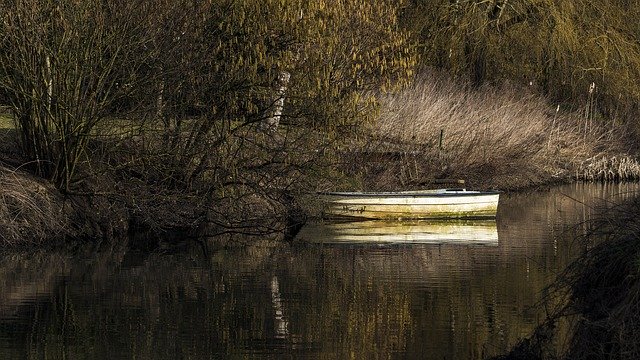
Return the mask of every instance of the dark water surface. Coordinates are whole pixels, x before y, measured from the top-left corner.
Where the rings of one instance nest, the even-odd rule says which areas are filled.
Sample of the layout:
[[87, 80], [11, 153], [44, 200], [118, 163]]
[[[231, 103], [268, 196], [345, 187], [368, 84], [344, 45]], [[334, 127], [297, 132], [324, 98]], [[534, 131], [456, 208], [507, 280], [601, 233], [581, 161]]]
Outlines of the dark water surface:
[[[455, 359], [479, 358], [504, 353], [543, 318], [543, 311], [533, 305], [542, 298], [543, 290], [577, 253], [591, 244], [573, 240], [587, 228], [583, 223], [595, 214], [593, 207], [605, 199], [620, 202], [639, 188], [635, 185], [590, 185], [576, 184], [531, 194], [502, 194], [497, 222], [475, 227], [471, 224], [457, 224], [462, 230], [443, 230], [446, 235], [414, 242], [406, 233], [434, 233], [433, 229], [397, 227], [398, 242], [389, 237], [390, 226], [380, 231], [388, 241], [382, 244], [369, 241], [331, 241], [331, 229], [314, 224], [303, 231], [293, 246], [257, 246], [213, 251], [206, 257], [198, 246], [178, 251], [159, 250], [148, 254], [117, 248], [105, 250], [6, 252], [0, 253], [0, 359], [243, 359], [262, 358], [325, 359], [414, 358]], [[470, 237], [479, 230], [477, 242]]]

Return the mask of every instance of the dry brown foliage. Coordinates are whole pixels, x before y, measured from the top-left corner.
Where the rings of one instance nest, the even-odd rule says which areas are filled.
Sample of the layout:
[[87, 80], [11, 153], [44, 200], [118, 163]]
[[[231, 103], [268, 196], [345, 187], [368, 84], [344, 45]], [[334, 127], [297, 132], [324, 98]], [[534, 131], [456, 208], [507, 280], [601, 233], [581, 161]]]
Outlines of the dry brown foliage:
[[[625, 153], [625, 132], [589, 118], [566, 112], [559, 106], [550, 105], [545, 99], [527, 90], [508, 86], [473, 89], [465, 84], [456, 83], [438, 74], [431, 73], [423, 76], [401, 92], [389, 95], [382, 99], [382, 111], [378, 120], [369, 126], [370, 140], [360, 144], [358, 153], [379, 154], [364, 171], [364, 178], [373, 179], [383, 187], [410, 186], [424, 184], [435, 178], [465, 179], [473, 186], [509, 189], [523, 187], [572, 178], [599, 180], [620, 180], [637, 179], [640, 175], [637, 161], [629, 156], [603, 167], [603, 176], [593, 172], [604, 166], [593, 159], [608, 158]], [[384, 166], [380, 165], [381, 154], [389, 161]]]

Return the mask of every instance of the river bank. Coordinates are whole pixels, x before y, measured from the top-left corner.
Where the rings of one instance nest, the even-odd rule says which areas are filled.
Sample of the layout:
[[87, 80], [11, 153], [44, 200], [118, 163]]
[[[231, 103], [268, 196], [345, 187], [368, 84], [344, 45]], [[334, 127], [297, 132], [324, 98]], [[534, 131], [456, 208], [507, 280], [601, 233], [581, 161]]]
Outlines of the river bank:
[[100, 129], [89, 144], [87, 155], [78, 161], [73, 189], [62, 190], [45, 180], [29, 173], [38, 167], [23, 159], [18, 142], [19, 133], [11, 127], [9, 114], [4, 115], [0, 153], [2, 192], [2, 242], [6, 245], [30, 244], [65, 238], [101, 241], [124, 236], [131, 230], [159, 237], [169, 234], [182, 234], [188, 238], [211, 237], [228, 233], [257, 234], [279, 234], [288, 240], [307, 218], [319, 216], [315, 191], [354, 190], [407, 190], [461, 185], [443, 183], [443, 179], [463, 179], [466, 188], [524, 191], [575, 181], [631, 181], [640, 179], [640, 165], [636, 159], [632, 133], [622, 126], [592, 119], [589, 114], [561, 109], [528, 90], [507, 85], [476, 89], [437, 73], [426, 73], [403, 89], [380, 97], [378, 116], [341, 135], [327, 135], [320, 131], [282, 125], [274, 132], [265, 132], [253, 127], [226, 128], [212, 151], [204, 151], [205, 143], [196, 145], [203, 155], [184, 154], [180, 136], [160, 137], [151, 130], [121, 121], [112, 121]]
[[506, 84], [475, 89], [467, 83], [453, 81], [445, 75], [434, 72], [427, 72], [402, 91], [383, 97], [380, 116], [367, 126], [364, 138], [353, 142], [342, 162], [350, 175], [361, 181], [357, 185], [363, 189], [390, 190], [425, 186], [437, 179], [466, 179], [466, 186], [483, 189], [520, 190], [573, 181], [635, 181], [640, 179], [640, 164], [637, 160], [633, 133], [625, 127], [603, 119], [594, 120], [595, 114], [561, 104], [551, 103], [530, 89]]
[[[202, 236], [208, 237], [237, 232], [249, 235], [270, 234], [276, 238], [290, 238], [295, 228], [303, 224], [306, 219], [320, 216], [318, 202], [313, 193], [296, 194], [296, 198], [290, 199], [290, 207], [270, 207], [257, 200], [252, 201], [255, 207], [262, 207], [264, 222], [252, 228], [237, 229], [213, 228], [204, 229], [200, 228], [166, 228], [160, 232], [143, 225], [135, 217], [134, 212], [140, 210], [128, 208], [129, 204], [121, 200], [122, 195], [112, 196], [108, 193], [92, 195], [86, 194], [63, 194], [48, 182], [23, 171], [0, 166], [0, 190], [2, 202], [0, 204], [0, 234], [4, 246], [38, 246], [48, 242], [67, 241], [71, 239], [100, 242], [115, 240], [136, 233], [133, 246], [139, 246], [147, 241], [146, 237], [156, 238], [181, 236], [195, 239]], [[475, 185], [479, 188], [496, 188], [508, 192], [528, 192], [540, 190], [563, 183], [569, 183], [577, 180], [569, 176], [563, 177], [548, 176], [544, 178], [537, 174], [527, 173], [516, 178], [509, 176], [492, 176], [489, 182], [473, 181], [462, 186]], [[169, 213], [172, 203], [158, 201], [155, 214]], [[406, 185], [405, 189], [450, 186], [446, 184], [425, 183]], [[393, 159], [385, 163], [374, 163], [375, 166], [401, 167], [405, 165], [404, 161], [395, 162]], [[189, 212], [192, 204], [185, 202], [183, 212]], [[163, 222], [162, 218], [158, 217], [154, 221]], [[136, 198], [132, 198], [130, 204], [135, 203]], [[469, 174], [469, 178], [473, 178], [473, 174]], [[153, 192], [153, 188], [146, 191]], [[215, 211], [222, 211], [219, 207]]]

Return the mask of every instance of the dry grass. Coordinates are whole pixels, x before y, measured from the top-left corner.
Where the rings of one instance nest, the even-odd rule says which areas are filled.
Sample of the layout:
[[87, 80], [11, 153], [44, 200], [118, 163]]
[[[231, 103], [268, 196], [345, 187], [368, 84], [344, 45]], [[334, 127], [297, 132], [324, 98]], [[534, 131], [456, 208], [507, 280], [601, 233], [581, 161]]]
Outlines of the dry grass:
[[63, 203], [58, 192], [49, 185], [31, 176], [0, 167], [0, 246], [22, 245], [33, 243], [39, 243], [43, 241], [62, 237], [67, 234], [69, 226], [67, 217], [64, 212]]
[[604, 155], [597, 156], [584, 160], [576, 170], [576, 178], [589, 181], [637, 181], [640, 173], [640, 164], [636, 159], [629, 156], [609, 156]]
[[592, 159], [611, 158], [624, 152], [624, 133], [615, 131], [550, 105], [538, 95], [508, 86], [473, 89], [463, 84], [457, 84], [444, 77], [431, 73], [419, 78], [411, 87], [382, 99], [382, 111], [378, 121], [370, 125], [371, 141], [360, 147], [359, 152], [368, 154], [377, 153], [395, 154], [397, 165], [383, 167], [369, 166], [363, 175], [384, 187], [410, 186], [424, 184], [435, 178], [453, 178], [466, 179], [471, 186], [509, 189], [530, 186], [573, 177], [606, 180], [640, 178], [640, 167], [634, 159], [626, 157], [623, 164], [618, 161], [606, 167], [606, 171], [612, 171], [616, 174], [600, 177], [591, 170], [602, 165]]

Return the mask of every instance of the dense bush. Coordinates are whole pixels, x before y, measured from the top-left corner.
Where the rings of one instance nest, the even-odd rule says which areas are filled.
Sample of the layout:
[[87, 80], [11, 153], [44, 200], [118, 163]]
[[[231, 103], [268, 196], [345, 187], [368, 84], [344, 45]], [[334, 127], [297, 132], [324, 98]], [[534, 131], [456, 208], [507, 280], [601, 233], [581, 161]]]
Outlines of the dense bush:
[[[290, 191], [305, 169], [317, 164], [323, 145], [339, 138], [376, 112], [374, 94], [408, 78], [416, 61], [406, 33], [398, 29], [395, 2], [354, 0], [335, 2], [228, 0], [209, 2], [146, 0], [97, 2], [25, 0], [0, 3], [0, 88], [12, 110], [26, 168], [51, 181], [67, 194], [87, 195], [105, 194], [125, 203], [137, 215], [162, 227], [163, 214], [177, 216], [164, 225], [193, 227], [202, 221], [211, 207], [222, 206], [225, 214], [232, 213], [228, 207], [256, 203], [256, 198], [276, 203], [284, 200], [283, 190]], [[186, 214], [170, 211], [179, 203]], [[236, 213], [253, 214], [253, 207]], [[102, 185], [104, 178], [117, 184]]]

